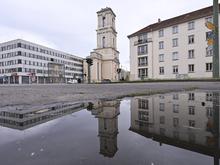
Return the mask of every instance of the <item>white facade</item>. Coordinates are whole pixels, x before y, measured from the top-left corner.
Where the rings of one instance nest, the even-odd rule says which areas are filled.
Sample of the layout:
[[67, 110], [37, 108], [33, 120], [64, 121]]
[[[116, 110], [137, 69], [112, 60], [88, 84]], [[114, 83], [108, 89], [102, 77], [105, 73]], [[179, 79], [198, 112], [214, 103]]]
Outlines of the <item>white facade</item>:
[[[91, 67], [91, 82], [100, 82], [103, 80], [107, 79], [113, 81], [117, 81], [118, 79], [118, 75], [117, 70], [119, 67], [119, 53], [117, 50], [117, 34], [115, 26], [115, 18], [116, 16], [112, 10], [112, 9], [107, 7], [97, 12], [98, 21], [97, 34], [97, 48], [92, 52], [90, 54], [89, 58], [93, 59], [93, 64]], [[86, 79], [88, 79], [88, 67], [86, 62], [84, 60], [84, 74], [87, 75]]]
[[175, 141], [179, 141], [176, 144], [180, 145], [189, 143], [194, 144], [201, 146], [207, 147], [217, 147], [219, 150], [218, 142], [220, 138], [215, 136], [215, 132], [219, 132], [219, 127], [217, 127], [219, 123], [219, 92], [187, 92], [185, 93], [177, 93], [162, 95], [148, 96], [140, 97], [136, 97], [131, 100], [131, 126], [130, 130], [138, 133], [139, 131], [143, 135], [153, 139], [161, 139], [161, 141], [170, 142], [175, 144]]
[[81, 110], [84, 109], [84, 104], [78, 103], [76, 104], [56, 104], [52, 106], [33, 107], [30, 109], [21, 109], [18, 111], [17, 109], [9, 108], [1, 108], [0, 115], [0, 125], [6, 127], [20, 130], [24, 130], [35, 126], [55, 119], [65, 115], [72, 114]]
[[208, 21], [212, 21], [212, 8], [210, 7], [167, 20], [161, 22], [159, 19], [157, 23], [150, 25], [143, 29], [129, 36], [128, 37], [130, 41], [130, 68], [131, 72], [130, 77], [131, 80], [151, 79], [169, 79], [192, 78], [212, 78], [212, 57], [213, 53], [212, 50], [207, 51], [207, 32], [211, 31], [204, 25]]
[[75, 79], [82, 79], [83, 69], [83, 59], [79, 57], [56, 50], [33, 43], [24, 40], [19, 39], [3, 43], [0, 44], [0, 84], [19, 84], [42, 83], [64, 83], [70, 80]]

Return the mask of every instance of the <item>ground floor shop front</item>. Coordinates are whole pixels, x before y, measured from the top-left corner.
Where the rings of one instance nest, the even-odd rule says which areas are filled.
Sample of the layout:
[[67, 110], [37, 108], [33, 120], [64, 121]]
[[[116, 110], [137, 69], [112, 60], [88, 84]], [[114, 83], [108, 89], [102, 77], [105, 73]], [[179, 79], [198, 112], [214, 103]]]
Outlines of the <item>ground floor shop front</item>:
[[58, 83], [66, 83], [71, 80], [71, 78], [61, 77], [52, 77], [36, 76], [27, 76], [19, 75], [16, 75], [12, 76], [4, 76], [0, 77], [0, 84], [41, 84]]

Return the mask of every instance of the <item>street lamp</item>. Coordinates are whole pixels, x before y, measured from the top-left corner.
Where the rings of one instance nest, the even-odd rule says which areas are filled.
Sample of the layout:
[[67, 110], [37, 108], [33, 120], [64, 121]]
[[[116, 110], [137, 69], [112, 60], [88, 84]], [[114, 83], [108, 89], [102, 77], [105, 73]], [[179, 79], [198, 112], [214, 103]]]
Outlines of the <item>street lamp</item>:
[[86, 61], [88, 65], [88, 83], [91, 83], [91, 67], [93, 64], [93, 59], [89, 58], [86, 58]]
[[119, 68], [117, 69], [118, 77], [118, 81], [120, 81], [120, 78], [121, 68]]

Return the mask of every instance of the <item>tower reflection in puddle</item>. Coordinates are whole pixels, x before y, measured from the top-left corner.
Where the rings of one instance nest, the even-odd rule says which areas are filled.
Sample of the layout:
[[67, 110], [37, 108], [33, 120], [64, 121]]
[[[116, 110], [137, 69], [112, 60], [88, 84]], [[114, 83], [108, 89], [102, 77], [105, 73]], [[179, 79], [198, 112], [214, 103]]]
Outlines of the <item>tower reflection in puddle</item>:
[[118, 100], [114, 100], [116, 101], [100, 101], [93, 104], [94, 103], [89, 103], [87, 109], [91, 111], [92, 115], [94, 115], [98, 120], [98, 134], [100, 142], [100, 154], [101, 154], [107, 157], [114, 157], [114, 156], [118, 149], [117, 146], [118, 123], [118, 116], [120, 113], [119, 106], [120, 108], [120, 101]]
[[160, 95], [139, 97], [134, 97], [131, 101], [131, 125], [130, 130], [143, 136], [147, 138], [150, 138], [162, 145], [163, 143], [185, 149], [200, 153], [214, 157], [214, 164], [219, 164], [220, 151], [219, 136], [219, 92], [187, 92], [185, 93], [176, 93], [164, 95]]

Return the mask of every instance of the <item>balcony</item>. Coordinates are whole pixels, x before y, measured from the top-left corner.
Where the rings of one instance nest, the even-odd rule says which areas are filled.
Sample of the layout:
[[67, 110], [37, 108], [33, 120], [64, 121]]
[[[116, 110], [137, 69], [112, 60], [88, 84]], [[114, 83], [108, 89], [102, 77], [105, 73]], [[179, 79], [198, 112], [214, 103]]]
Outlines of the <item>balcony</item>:
[[139, 39], [139, 40], [134, 42], [134, 46], [147, 43], [152, 42], [152, 38], [147, 38], [149, 39]]
[[148, 66], [148, 63], [138, 63], [138, 67], [143, 67]]

